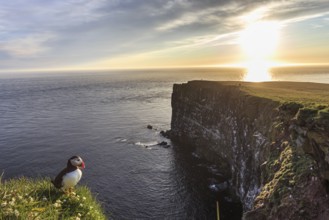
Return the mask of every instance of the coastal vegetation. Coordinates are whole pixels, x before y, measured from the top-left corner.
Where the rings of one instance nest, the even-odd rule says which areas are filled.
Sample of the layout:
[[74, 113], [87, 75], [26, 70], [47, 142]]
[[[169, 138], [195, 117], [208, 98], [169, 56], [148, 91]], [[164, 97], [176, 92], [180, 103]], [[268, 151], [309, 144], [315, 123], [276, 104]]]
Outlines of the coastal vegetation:
[[[263, 82], [259, 83], [245, 82], [239, 82], [238, 85], [241, 91], [245, 93], [249, 98], [256, 97], [254, 96], [272, 100], [278, 102], [280, 105], [280, 109], [290, 114], [285, 116], [289, 117], [294, 116], [298, 124], [302, 125], [307, 124], [316, 124], [326, 128], [328, 128], [329, 124], [329, 84], [302, 82], [297, 83], [293, 82]], [[220, 82], [220, 84], [237, 86], [236, 82]]]
[[265, 98], [277, 101], [281, 104], [280, 108], [283, 110], [288, 111], [293, 115], [295, 115], [295, 118], [298, 124], [302, 125], [315, 123], [322, 126], [328, 128], [329, 122], [329, 84], [311, 83], [307, 83], [301, 82], [297, 83], [289, 82], [275, 82], [253, 83], [245, 82], [241, 84], [241, 90], [251, 95]]
[[316, 108], [323, 110], [328, 108], [329, 98], [328, 94], [329, 84], [311, 83], [307, 83], [301, 82], [297, 83], [289, 82], [268, 82], [258, 83], [240, 82], [241, 90], [251, 95], [262, 97], [278, 101], [281, 103], [298, 103], [305, 107], [309, 107]]
[[54, 188], [48, 178], [40, 179], [31, 179], [23, 177], [16, 179], [2, 181], [0, 176], [0, 219], [19, 219], [30, 220], [45, 219], [52, 220], [61, 219], [70, 220], [89, 219], [102, 220], [106, 218], [100, 204], [86, 186], [78, 186], [73, 194], [67, 195]]
[[[263, 207], [267, 212], [277, 212], [280, 207], [288, 204], [293, 197], [299, 201], [305, 200], [299, 194], [300, 189], [303, 188], [306, 183], [308, 183], [308, 179], [316, 178], [317, 174], [315, 169], [316, 165], [315, 161], [308, 155], [300, 151], [295, 147], [291, 146], [288, 142], [284, 142], [279, 146], [273, 143], [268, 161], [262, 164], [263, 170], [262, 182], [265, 183], [261, 191], [255, 200], [254, 207], [255, 209]], [[302, 211], [304, 207], [297, 207]], [[268, 205], [264, 207], [267, 200]]]

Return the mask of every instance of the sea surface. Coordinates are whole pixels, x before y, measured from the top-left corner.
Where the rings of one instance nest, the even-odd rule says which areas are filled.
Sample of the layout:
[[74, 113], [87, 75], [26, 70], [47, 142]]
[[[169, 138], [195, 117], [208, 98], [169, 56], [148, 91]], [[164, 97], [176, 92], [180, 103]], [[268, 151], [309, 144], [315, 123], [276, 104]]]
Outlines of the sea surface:
[[[67, 159], [73, 155], [80, 155], [86, 164], [81, 183], [90, 187], [104, 207], [109, 218], [114, 219], [216, 219], [216, 201], [219, 201], [221, 209], [221, 219], [241, 219], [241, 206], [233, 202], [228, 193], [220, 190], [223, 186], [221, 176], [221, 170], [199, 157], [192, 149], [174, 144], [159, 135], [160, 131], [170, 129], [171, 111], [171, 96], [173, 84], [199, 79], [208, 80], [242, 80], [245, 71], [241, 69], [213, 68], [207, 69], [128, 70], [63, 72], [13, 73], [0, 73], [0, 173], [4, 172], [4, 179], [22, 176], [35, 177], [54, 177], [66, 165]], [[284, 68], [272, 70], [273, 80], [329, 83], [329, 67], [309, 67], [307, 68]], [[155, 144], [165, 141], [172, 145], [168, 149]], [[152, 125], [154, 129], [147, 129], [147, 125]]]

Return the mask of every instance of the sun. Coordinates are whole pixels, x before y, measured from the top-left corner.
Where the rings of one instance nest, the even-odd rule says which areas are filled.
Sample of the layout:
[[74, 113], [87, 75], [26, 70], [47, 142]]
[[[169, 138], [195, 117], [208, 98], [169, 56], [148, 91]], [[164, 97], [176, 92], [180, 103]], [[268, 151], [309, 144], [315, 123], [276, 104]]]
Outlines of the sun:
[[246, 57], [246, 63], [247, 73], [244, 80], [253, 81], [265, 81], [272, 80], [268, 71], [270, 64], [271, 58], [274, 54], [278, 45], [279, 39], [279, 31], [280, 27], [278, 23], [273, 21], [259, 21], [248, 25], [240, 34], [239, 42], [243, 51]]
[[269, 21], [267, 22], [257, 22], [249, 25], [245, 30], [241, 32], [240, 39], [240, 43], [244, 52], [249, 59], [257, 59], [261, 58], [264, 59], [268, 59], [272, 55], [276, 48], [278, 44], [279, 34], [279, 27], [278, 23]]

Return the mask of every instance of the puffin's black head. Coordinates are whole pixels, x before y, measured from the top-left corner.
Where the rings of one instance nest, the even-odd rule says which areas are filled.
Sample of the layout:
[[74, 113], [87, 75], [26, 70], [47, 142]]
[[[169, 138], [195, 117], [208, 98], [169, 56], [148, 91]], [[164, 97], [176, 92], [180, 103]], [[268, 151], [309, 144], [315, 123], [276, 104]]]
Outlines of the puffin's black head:
[[71, 166], [84, 169], [85, 168], [85, 164], [81, 157], [77, 156], [73, 156], [68, 160], [67, 165], [67, 167], [73, 167]]

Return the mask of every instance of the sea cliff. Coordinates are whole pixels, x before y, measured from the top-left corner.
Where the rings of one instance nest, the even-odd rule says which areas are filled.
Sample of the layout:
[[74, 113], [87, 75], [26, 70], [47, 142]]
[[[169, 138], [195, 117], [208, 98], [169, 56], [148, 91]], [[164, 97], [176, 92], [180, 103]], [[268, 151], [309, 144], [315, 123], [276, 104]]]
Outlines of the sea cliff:
[[229, 181], [231, 187], [242, 203], [244, 212], [243, 218], [252, 220], [263, 219], [326, 219], [329, 215], [329, 200], [328, 196], [329, 184], [329, 84], [279, 82], [254, 83], [242, 82], [226, 82], [193, 81], [183, 84], [174, 84], [172, 98], [172, 115], [171, 128], [169, 135], [172, 140], [196, 149], [198, 154], [218, 165], [225, 176]]

